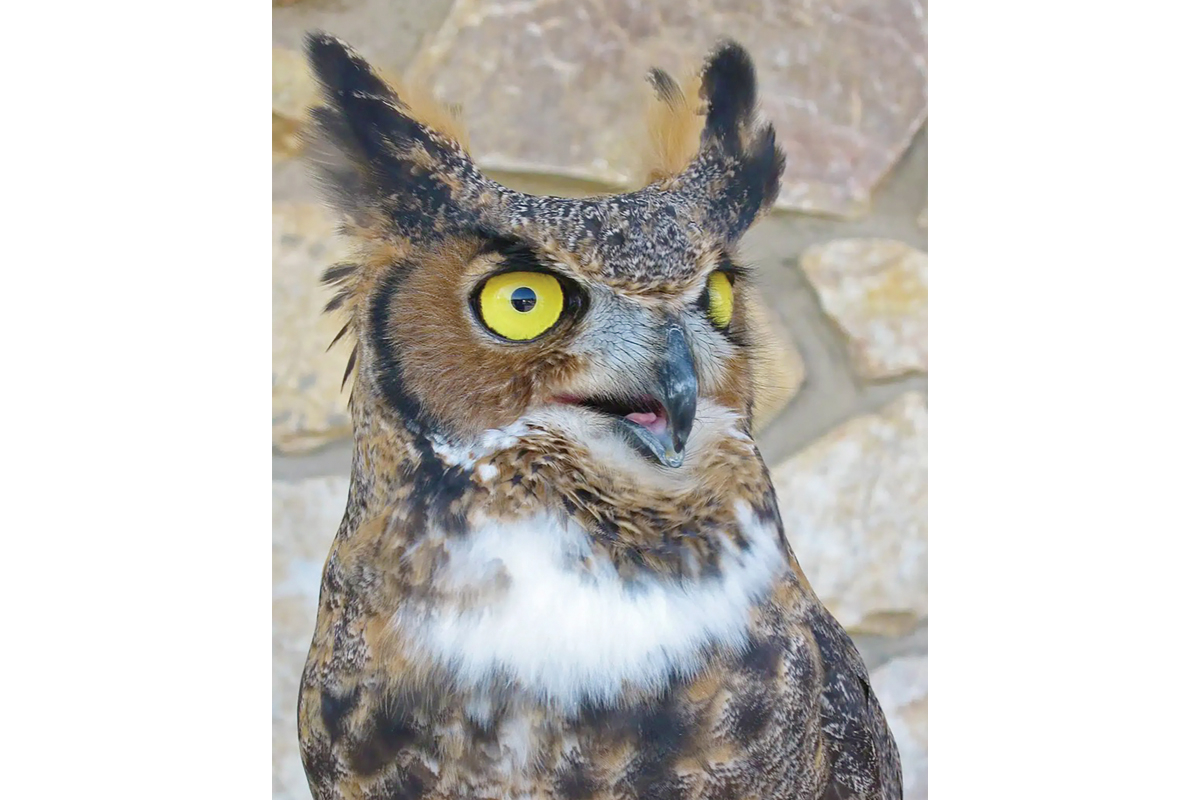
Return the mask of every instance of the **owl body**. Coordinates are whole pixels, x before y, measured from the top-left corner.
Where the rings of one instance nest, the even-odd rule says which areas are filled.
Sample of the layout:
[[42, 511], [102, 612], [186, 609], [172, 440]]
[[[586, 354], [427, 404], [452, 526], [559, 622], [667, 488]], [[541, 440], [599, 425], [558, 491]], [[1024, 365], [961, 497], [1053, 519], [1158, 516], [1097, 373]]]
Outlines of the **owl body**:
[[638, 193], [586, 200], [529, 197], [508, 190], [479, 175], [448, 122], [400, 96], [336, 39], [312, 37], [309, 56], [327, 97], [315, 125], [326, 145], [325, 177], [361, 251], [355, 261], [328, 271], [357, 347], [351, 365], [355, 451], [347, 509], [324, 571], [314, 640], [301, 681], [299, 728], [304, 765], [316, 798], [563, 798], [568, 799], [899, 798], [897, 752], [854, 645], [815, 597], [787, 545], [769, 476], [751, 437], [755, 328], [744, 268], [736, 263], [735, 241], [774, 198], [783, 164], [770, 128], [754, 121], [754, 75], [744, 51], [727, 44], [706, 62], [695, 103], [661, 72], [651, 76], [674, 140], [690, 142], [686, 159], [668, 147], [655, 180]]

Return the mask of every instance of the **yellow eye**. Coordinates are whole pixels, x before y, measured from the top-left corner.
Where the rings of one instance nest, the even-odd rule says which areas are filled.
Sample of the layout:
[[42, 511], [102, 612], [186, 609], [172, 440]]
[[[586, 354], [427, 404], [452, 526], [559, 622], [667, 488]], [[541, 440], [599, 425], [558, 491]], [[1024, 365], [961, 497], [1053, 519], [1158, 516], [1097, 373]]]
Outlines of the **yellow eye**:
[[552, 327], [562, 314], [564, 306], [564, 293], [558, 280], [550, 274], [531, 272], [509, 272], [494, 276], [485, 283], [478, 298], [479, 311], [485, 325], [498, 335], [513, 341], [526, 341], [534, 339]]
[[714, 325], [722, 329], [728, 326], [731, 320], [733, 312], [733, 293], [731, 281], [724, 272], [717, 271], [710, 274], [707, 285], [708, 291], [708, 313]]

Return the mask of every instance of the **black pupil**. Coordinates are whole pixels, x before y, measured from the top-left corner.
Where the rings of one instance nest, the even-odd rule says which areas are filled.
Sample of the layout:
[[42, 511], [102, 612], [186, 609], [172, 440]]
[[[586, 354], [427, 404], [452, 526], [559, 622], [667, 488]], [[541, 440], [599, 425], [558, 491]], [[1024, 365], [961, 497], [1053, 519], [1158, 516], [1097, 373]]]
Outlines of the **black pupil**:
[[511, 302], [514, 308], [520, 312], [527, 312], [533, 309], [537, 301], [536, 293], [531, 289], [527, 287], [519, 287], [513, 291], [511, 298]]

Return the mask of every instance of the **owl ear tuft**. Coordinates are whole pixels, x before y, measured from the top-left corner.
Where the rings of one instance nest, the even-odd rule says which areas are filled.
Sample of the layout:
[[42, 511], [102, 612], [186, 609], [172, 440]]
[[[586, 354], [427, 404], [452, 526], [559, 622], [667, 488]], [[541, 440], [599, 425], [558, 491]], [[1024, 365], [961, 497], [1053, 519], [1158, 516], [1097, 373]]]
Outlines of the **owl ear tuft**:
[[686, 93], [660, 69], [652, 71], [649, 78], [659, 100], [656, 111], [652, 109], [651, 124], [655, 168], [648, 170], [649, 180], [663, 180], [663, 188], [691, 193], [707, 211], [707, 223], [727, 240], [736, 241], [777, 199], [786, 158], [776, 144], [774, 126], [757, 120], [757, 83], [753, 63], [745, 48], [728, 40], [718, 45], [706, 60], [702, 70]]
[[756, 75], [751, 58], [744, 48], [734, 42], [724, 42], [710, 55], [702, 72], [700, 92], [708, 107], [702, 137], [704, 144], [715, 144], [730, 154], [735, 154], [741, 149], [743, 132], [753, 125], [757, 101]]
[[696, 75], [684, 89], [666, 72], [656, 68], [649, 72], [647, 79], [653, 90], [646, 116], [647, 126], [642, 165], [643, 183], [652, 183], [682, 173], [696, 156], [700, 145], [700, 136], [705, 122], [704, 109], [699, 96], [700, 76]]
[[383, 217], [397, 223], [405, 234], [431, 230], [467, 216], [467, 195], [483, 180], [465, 150], [466, 138], [458, 115], [425, 93], [387, 81], [350, 47], [329, 34], [313, 33], [306, 40], [310, 66], [322, 91], [324, 104], [312, 110], [312, 124], [308, 134], [314, 163], [331, 205], [362, 224]]

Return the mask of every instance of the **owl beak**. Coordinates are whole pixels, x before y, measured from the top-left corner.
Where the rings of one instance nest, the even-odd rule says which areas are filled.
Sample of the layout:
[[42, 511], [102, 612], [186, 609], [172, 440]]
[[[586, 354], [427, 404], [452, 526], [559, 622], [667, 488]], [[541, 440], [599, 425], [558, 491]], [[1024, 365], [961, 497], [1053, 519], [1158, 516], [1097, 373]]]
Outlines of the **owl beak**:
[[630, 415], [620, 420], [621, 425], [648, 454], [667, 467], [678, 468], [683, 464], [685, 447], [693, 426], [697, 402], [698, 386], [693, 355], [685, 337], [682, 326], [676, 319], [670, 319], [667, 324], [664, 351], [658, 367], [658, 377], [649, 394], [661, 406], [661, 411], [649, 414], [653, 421], [649, 426], [641, 424]]
[[693, 426], [697, 404], [698, 386], [693, 355], [679, 322], [673, 319], [667, 324], [666, 345], [659, 371], [659, 399], [667, 416], [665, 430], [657, 437], [659, 446], [654, 453], [665, 466], [676, 468], [682, 465], [685, 447]]

